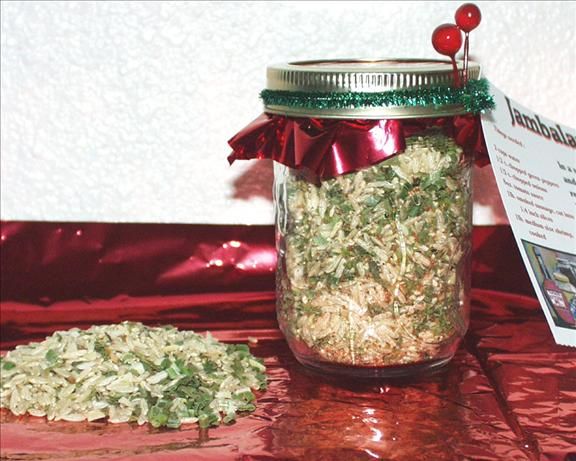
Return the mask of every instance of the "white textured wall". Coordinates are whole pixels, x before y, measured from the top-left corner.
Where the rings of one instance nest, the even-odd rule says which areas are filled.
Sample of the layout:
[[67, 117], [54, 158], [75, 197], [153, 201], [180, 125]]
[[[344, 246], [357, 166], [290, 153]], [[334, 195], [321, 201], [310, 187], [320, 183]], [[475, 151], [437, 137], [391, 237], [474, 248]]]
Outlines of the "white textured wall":
[[[265, 66], [272, 62], [331, 57], [437, 57], [430, 44], [430, 33], [440, 23], [452, 21], [457, 2], [46, 2], [1, 2], [2, 104], [1, 137], [1, 219], [213, 223], [271, 223], [270, 186], [270, 165], [238, 162], [232, 167], [227, 167], [227, 139], [261, 112], [258, 93], [265, 83]], [[575, 120], [576, 4], [572, 2], [477, 2], [483, 11], [483, 24], [472, 34], [471, 54], [482, 63], [487, 77], [514, 98], [546, 116], [573, 126]], [[501, 218], [484, 215], [494, 201], [494, 190], [480, 191], [477, 221]], [[485, 182], [492, 179], [484, 172]]]

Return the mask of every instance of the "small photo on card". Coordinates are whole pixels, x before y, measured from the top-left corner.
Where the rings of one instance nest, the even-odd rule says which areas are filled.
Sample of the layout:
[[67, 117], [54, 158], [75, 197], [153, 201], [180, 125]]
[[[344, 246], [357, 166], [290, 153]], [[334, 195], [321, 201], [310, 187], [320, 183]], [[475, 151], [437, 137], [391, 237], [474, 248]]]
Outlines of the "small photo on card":
[[534, 243], [522, 240], [526, 252], [532, 269], [537, 279], [539, 287], [545, 299], [548, 308], [556, 326], [567, 328], [576, 329], [576, 255], [538, 245]]

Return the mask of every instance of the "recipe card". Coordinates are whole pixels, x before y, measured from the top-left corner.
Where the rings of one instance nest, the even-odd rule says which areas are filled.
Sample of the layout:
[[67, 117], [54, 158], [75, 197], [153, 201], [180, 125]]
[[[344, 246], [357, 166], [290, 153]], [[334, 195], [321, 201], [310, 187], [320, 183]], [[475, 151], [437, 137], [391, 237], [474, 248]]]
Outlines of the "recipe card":
[[482, 116], [482, 125], [487, 147], [499, 190], [519, 249], [556, 343], [576, 347], [576, 130], [559, 124], [539, 115], [512, 100], [492, 85], [490, 90], [497, 106], [494, 110]]

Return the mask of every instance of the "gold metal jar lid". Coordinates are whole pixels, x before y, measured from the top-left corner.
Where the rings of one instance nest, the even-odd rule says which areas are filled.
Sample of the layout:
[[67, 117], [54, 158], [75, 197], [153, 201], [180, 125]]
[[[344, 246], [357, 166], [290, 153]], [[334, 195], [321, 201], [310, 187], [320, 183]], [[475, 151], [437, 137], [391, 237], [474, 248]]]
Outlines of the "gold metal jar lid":
[[[411, 90], [454, 86], [453, 69], [450, 61], [426, 59], [383, 59], [379, 60], [359, 59], [303, 61], [269, 66], [267, 70], [267, 90], [274, 92], [286, 92], [318, 94], [365, 93], [382, 93], [400, 90]], [[429, 117], [455, 115], [466, 113], [464, 106], [459, 104], [397, 105], [353, 107], [302, 107], [276, 102], [268, 104], [265, 99], [265, 111], [269, 113], [308, 117], [337, 118], [359, 118], [368, 119]], [[480, 66], [474, 62], [469, 62], [468, 81], [480, 79]], [[460, 78], [463, 74], [463, 62], [458, 62]]]

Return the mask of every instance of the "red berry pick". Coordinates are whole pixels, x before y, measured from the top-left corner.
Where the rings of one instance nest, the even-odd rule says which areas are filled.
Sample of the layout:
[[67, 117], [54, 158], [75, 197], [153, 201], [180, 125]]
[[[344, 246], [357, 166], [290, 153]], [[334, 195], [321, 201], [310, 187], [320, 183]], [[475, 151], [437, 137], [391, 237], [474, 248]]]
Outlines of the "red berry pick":
[[471, 3], [467, 3], [460, 6], [455, 13], [455, 20], [459, 28], [465, 32], [464, 51], [464, 83], [467, 83], [468, 79], [469, 44], [469, 33], [479, 25], [481, 21], [481, 13], [479, 8], [475, 5]]
[[460, 6], [457, 10], [455, 14], [455, 19], [456, 23], [460, 29], [466, 33], [468, 33], [474, 29], [480, 24], [481, 20], [481, 13], [479, 8], [475, 4], [467, 3]]
[[442, 24], [435, 29], [432, 35], [432, 43], [436, 51], [441, 54], [452, 57], [454, 57], [460, 49], [462, 45], [462, 37], [460, 29], [455, 24]]
[[459, 74], [455, 59], [455, 55], [460, 49], [462, 45], [462, 37], [460, 29], [455, 24], [442, 24], [435, 29], [432, 35], [432, 42], [433, 46], [437, 52], [443, 55], [450, 56], [453, 68], [453, 76], [456, 87], [460, 87], [460, 81]]

